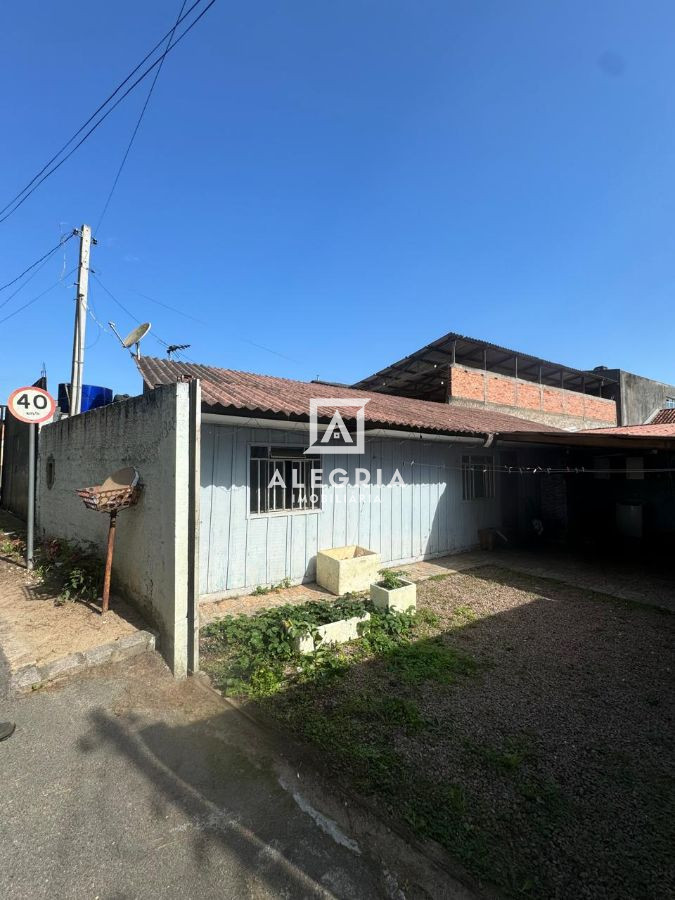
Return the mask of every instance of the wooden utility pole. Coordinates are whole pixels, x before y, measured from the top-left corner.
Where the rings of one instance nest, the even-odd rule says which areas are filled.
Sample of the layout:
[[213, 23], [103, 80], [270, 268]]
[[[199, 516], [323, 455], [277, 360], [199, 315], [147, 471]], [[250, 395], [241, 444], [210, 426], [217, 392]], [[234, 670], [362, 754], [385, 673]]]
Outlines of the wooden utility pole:
[[79, 266], [78, 275], [75, 315], [69, 408], [69, 415], [79, 414], [81, 410], [81, 404], [83, 379], [86, 324], [88, 305], [88, 290], [90, 255], [90, 251], [92, 240], [90, 226], [83, 224], [79, 232], [80, 238]]

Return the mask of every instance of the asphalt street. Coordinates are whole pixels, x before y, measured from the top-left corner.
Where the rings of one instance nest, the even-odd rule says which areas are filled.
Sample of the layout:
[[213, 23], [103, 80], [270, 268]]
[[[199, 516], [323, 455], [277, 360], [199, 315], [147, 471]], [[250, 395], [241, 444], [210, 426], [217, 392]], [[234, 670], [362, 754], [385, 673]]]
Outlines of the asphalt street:
[[299, 786], [285, 784], [273, 762], [258, 755], [239, 714], [193, 680], [176, 684], [156, 654], [146, 654], [130, 662], [100, 668], [16, 700], [0, 694], [0, 720], [15, 719], [17, 732], [0, 746], [0, 895], [6, 900], [38, 900], [42, 898], [121, 900], [128, 898], [347, 898], [403, 897], [391, 875], [361, 852], [361, 848], [304, 800]]

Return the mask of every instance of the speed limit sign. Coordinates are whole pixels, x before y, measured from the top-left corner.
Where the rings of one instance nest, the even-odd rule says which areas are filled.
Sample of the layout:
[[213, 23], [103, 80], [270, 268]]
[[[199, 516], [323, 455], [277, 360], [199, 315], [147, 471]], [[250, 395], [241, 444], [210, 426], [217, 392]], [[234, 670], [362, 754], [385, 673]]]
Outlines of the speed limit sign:
[[32, 386], [26, 386], [13, 391], [9, 398], [7, 406], [12, 415], [24, 423], [37, 424], [50, 420], [54, 415], [56, 403], [53, 397], [46, 391], [40, 388]]

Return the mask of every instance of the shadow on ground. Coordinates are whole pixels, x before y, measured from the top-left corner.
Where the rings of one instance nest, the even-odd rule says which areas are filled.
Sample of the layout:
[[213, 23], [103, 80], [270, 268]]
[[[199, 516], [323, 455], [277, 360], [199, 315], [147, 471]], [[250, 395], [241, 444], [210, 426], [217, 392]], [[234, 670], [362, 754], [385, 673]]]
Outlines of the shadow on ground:
[[417, 586], [419, 607], [439, 616], [439, 624], [421, 630], [413, 644], [382, 649], [378, 659], [354, 662], [340, 672], [329, 671], [263, 700], [259, 707], [289, 734], [317, 748], [322, 764], [378, 809], [384, 820], [398, 822], [412, 834], [435, 841], [472, 874], [511, 896], [629, 898], [666, 895], [673, 887], [668, 862], [673, 837], [672, 812], [664, 801], [669, 781], [673, 712], [672, 672], [672, 615], [543, 578], [487, 567], [466, 573], [432, 579]]

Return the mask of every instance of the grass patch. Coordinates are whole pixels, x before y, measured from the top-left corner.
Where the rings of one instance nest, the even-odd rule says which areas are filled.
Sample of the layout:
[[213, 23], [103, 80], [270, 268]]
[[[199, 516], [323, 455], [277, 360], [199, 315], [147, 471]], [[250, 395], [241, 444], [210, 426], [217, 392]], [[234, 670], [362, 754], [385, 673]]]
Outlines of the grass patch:
[[478, 667], [476, 661], [467, 654], [446, 644], [440, 637], [433, 639], [396, 647], [385, 656], [387, 667], [393, 671], [406, 683], [418, 683], [424, 681], [432, 681], [444, 684], [452, 684], [459, 678], [474, 675]]
[[475, 612], [470, 606], [463, 604], [454, 608], [453, 613], [454, 624], [455, 624], [461, 627], [473, 623], [478, 618]]

